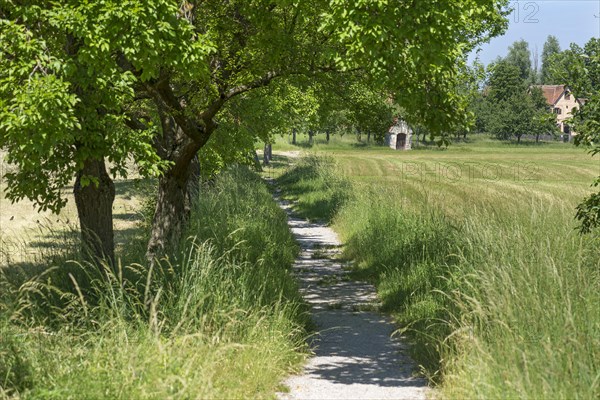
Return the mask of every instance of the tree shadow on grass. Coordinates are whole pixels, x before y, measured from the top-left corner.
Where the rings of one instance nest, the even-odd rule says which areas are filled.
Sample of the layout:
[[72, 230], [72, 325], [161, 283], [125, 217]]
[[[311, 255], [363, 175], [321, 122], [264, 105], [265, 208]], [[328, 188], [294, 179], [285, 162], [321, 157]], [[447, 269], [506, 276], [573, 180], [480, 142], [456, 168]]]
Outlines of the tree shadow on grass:
[[357, 149], [379, 149], [387, 147], [382, 143], [378, 143], [377, 141], [371, 140], [373, 141], [356, 142], [352, 143], [350, 147]]
[[[73, 296], [83, 294], [88, 304], [95, 304], [98, 293], [98, 283], [109, 285], [117, 277], [131, 286], [142, 282], [138, 270], [143, 270], [145, 263], [144, 255], [145, 249], [144, 230], [136, 227], [115, 231], [117, 263], [111, 266], [88, 262], [91, 257], [85, 257], [81, 244], [79, 232], [75, 230], [65, 231], [52, 231], [47, 235], [29, 243], [27, 249], [33, 252], [26, 257], [12, 257], [10, 253], [0, 254], [0, 286], [10, 288], [7, 293], [0, 293], [0, 303], [9, 304], [17, 299], [22, 288], [32, 287], [37, 289], [26, 295], [36, 306], [31, 311], [44, 318], [60, 318], [55, 312], [67, 307], [69, 299]], [[39, 282], [32, 286], [29, 282]], [[108, 279], [109, 274], [113, 278]]]
[[272, 160], [271, 158], [270, 164], [265, 166], [261, 165], [263, 169], [264, 170], [268, 168], [278, 169], [282, 169], [286, 168], [292, 164], [295, 158], [283, 155], [278, 154], [274, 154]]
[[121, 197], [126, 200], [130, 200], [134, 197], [143, 197], [151, 195], [154, 191], [156, 180], [151, 178], [140, 178], [134, 179], [118, 180], [114, 182], [115, 187], [115, 191], [116, 197]]
[[314, 141], [313, 143], [305, 142], [298, 142], [295, 144], [292, 145], [302, 149], [308, 149], [313, 148], [314, 144]]
[[[12, 281], [23, 283], [38, 276], [51, 268], [56, 267], [62, 271], [59, 275], [64, 276], [64, 271], [80, 274], [79, 267], [68, 267], [69, 265], [82, 264], [86, 263], [81, 244], [80, 232], [73, 224], [66, 229], [59, 230], [55, 229], [45, 231], [31, 240], [18, 242], [2, 242], [0, 248], [0, 268], [3, 274], [13, 277]], [[145, 231], [141, 226], [137, 225], [132, 227], [120, 229], [115, 229], [115, 243], [117, 259], [124, 265], [143, 262], [145, 247]]]
[[331, 199], [327, 198], [313, 200], [300, 202], [293, 206], [294, 214], [313, 222], [326, 223], [332, 219], [336, 212], [337, 206]]
[[506, 141], [502, 141], [502, 145], [509, 147], [542, 147], [557, 143], [560, 143], [558, 142], [553, 142], [543, 141], [535, 142], [535, 140], [524, 140], [522, 139], [519, 143], [515, 140]]
[[120, 213], [114, 213], [113, 215], [113, 219], [116, 220], [126, 221], [129, 222], [136, 223], [140, 222], [144, 220], [144, 216], [139, 212], [124, 212]]

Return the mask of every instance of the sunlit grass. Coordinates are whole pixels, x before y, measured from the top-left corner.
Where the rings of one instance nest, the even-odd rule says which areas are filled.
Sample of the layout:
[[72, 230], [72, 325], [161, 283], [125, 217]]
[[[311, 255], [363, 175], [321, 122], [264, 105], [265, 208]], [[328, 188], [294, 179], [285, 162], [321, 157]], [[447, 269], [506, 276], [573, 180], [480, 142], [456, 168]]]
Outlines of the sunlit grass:
[[[7, 183], [3, 178], [4, 174], [14, 167], [5, 162], [6, 152], [0, 149], [0, 268], [18, 265], [29, 266], [46, 262], [56, 254], [73, 253], [78, 237], [79, 226], [72, 185], [62, 189], [62, 193], [67, 203], [57, 216], [49, 211], [39, 211], [30, 200], [24, 199], [13, 203], [6, 198]], [[128, 180], [120, 177], [115, 179], [115, 188], [116, 194], [113, 206], [113, 220], [116, 250], [129, 254], [131, 245], [137, 235], [137, 225], [144, 217], [141, 213], [142, 204], [151, 188], [151, 180], [141, 178], [133, 164], [128, 163]]]
[[[414, 355], [432, 381], [440, 383], [441, 395], [451, 398], [600, 398], [600, 261], [597, 235], [582, 237], [577, 233], [574, 212], [576, 204], [593, 189], [590, 184], [599, 171], [599, 163], [579, 149], [560, 143], [537, 146], [515, 146], [484, 139], [452, 147], [447, 150], [400, 152], [371, 148], [360, 150], [349, 147], [334, 150], [320, 149], [316, 152], [333, 158], [329, 163], [311, 162], [315, 168], [327, 168], [329, 172], [303, 174], [296, 168], [286, 174], [294, 180], [283, 181], [299, 201], [297, 208], [302, 210], [312, 197], [326, 196], [327, 191], [321, 177], [334, 174], [349, 184], [334, 186], [346, 200], [333, 214], [334, 227], [345, 241], [345, 255], [355, 261], [355, 275], [376, 283], [385, 311], [392, 313], [412, 340]], [[318, 193], [292, 192], [299, 185]]]
[[[115, 269], [73, 261], [56, 260], [55, 268], [47, 269], [41, 275], [34, 271], [0, 270], [0, 398], [49, 399], [111, 398], [120, 399], [255, 398], [272, 398], [284, 376], [298, 368], [304, 357], [307, 317], [306, 309], [289, 268], [297, 253], [297, 247], [287, 226], [285, 213], [274, 203], [264, 183], [255, 175], [243, 169], [234, 169], [216, 178], [211, 187], [205, 187], [192, 213], [192, 220], [180, 252], [150, 268], [143, 263], [121, 264]], [[143, 261], [143, 248], [138, 256]]]

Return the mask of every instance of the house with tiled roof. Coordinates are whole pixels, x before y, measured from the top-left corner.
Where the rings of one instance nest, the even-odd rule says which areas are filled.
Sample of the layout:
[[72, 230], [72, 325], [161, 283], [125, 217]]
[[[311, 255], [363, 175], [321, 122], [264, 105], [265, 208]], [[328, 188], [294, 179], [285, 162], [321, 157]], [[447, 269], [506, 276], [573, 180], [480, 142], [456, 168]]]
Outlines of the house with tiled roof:
[[584, 103], [584, 99], [577, 99], [572, 93], [567, 85], [538, 85], [537, 87], [541, 89], [549, 108], [557, 117], [557, 123], [561, 132], [566, 135], [565, 139], [570, 140], [571, 136], [576, 135], [565, 121], [572, 116], [572, 112], [580, 107]]

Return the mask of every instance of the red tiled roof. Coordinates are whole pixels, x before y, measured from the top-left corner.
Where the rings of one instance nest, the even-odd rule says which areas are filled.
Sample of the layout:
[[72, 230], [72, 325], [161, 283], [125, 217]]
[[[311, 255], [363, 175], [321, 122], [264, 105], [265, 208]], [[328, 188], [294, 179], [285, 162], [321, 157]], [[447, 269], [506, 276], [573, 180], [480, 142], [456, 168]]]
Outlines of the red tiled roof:
[[558, 100], [565, 90], [566, 85], [537, 85], [533, 87], [537, 87], [541, 89], [546, 100], [549, 105], [554, 105]]

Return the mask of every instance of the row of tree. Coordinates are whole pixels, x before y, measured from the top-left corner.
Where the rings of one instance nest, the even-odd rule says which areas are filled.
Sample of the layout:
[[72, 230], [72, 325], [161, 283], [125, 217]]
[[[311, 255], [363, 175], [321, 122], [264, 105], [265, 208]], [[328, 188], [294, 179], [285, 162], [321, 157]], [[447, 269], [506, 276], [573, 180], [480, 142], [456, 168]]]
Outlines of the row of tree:
[[[593, 38], [582, 47], [572, 43], [568, 49], [561, 51], [557, 38], [549, 35], [543, 49], [541, 70], [537, 69], [536, 55], [532, 56], [528, 43], [523, 40], [517, 41], [510, 46], [506, 57], [497, 59], [485, 68], [480, 63], [476, 62], [464, 71], [462, 88], [470, 102], [468, 108], [475, 117], [475, 131], [489, 133], [503, 140], [516, 138], [519, 143], [523, 135], [534, 135], [538, 141], [541, 135], [560, 135], [555, 118], [538, 85], [568, 85], [578, 98], [586, 98], [597, 89], [600, 78], [591, 67], [600, 50], [600, 40]], [[466, 129], [456, 131], [456, 135], [466, 134]]]
[[[555, 135], [559, 134], [555, 117], [550, 110], [541, 90], [535, 86], [543, 84], [564, 84], [563, 74], [559, 74], [556, 69], [563, 55], [556, 37], [549, 36], [544, 46], [541, 69], [538, 71], [537, 52], [533, 56], [527, 42], [523, 40], [516, 41], [509, 48], [506, 57], [499, 57], [486, 67], [477, 60], [470, 66], [461, 69], [458, 90], [468, 102], [466, 107], [473, 119], [473, 123], [460, 126], [454, 132], [455, 137], [466, 137], [468, 132], [489, 133], [501, 140], [516, 139], [519, 143], [523, 135], [534, 135], [537, 142], [541, 135]], [[418, 125], [415, 129], [417, 136], [423, 133], [423, 140], [432, 134], [426, 127]], [[441, 144], [449, 139], [442, 137]]]
[[[468, 96], [469, 102], [468, 108], [475, 118], [474, 131], [489, 133], [501, 140], [516, 139], [519, 143], [523, 135], [534, 135], [538, 142], [541, 135], [555, 135], [559, 134], [555, 116], [549, 108], [546, 100], [537, 84], [553, 84], [562, 80], [555, 70], [556, 60], [562, 54], [556, 37], [549, 36], [544, 46], [541, 71], [537, 68], [537, 54], [532, 57], [528, 43], [522, 39], [510, 46], [505, 57], [499, 57], [486, 68], [477, 61], [464, 71], [463, 89]], [[458, 130], [457, 134], [466, 134], [466, 130]]]
[[[505, 60], [519, 69], [519, 77], [529, 85], [555, 85], [564, 84], [563, 77], [556, 69], [557, 65], [561, 63], [564, 58], [565, 53], [561, 51], [560, 43], [556, 36], [549, 35], [544, 43], [541, 58], [541, 66], [539, 66], [540, 59], [536, 48], [533, 53], [529, 47], [529, 43], [522, 39], [513, 43], [509, 48]], [[575, 44], [571, 44], [572, 49], [581, 49]]]
[[[574, 137], [575, 144], [589, 149], [592, 156], [600, 155], [600, 39], [592, 38], [582, 47], [574, 43], [570, 44], [569, 48], [561, 51], [558, 41], [555, 37], [549, 36], [542, 53], [542, 66], [539, 75], [536, 67], [531, 68], [531, 54], [525, 41], [515, 42], [509, 49], [508, 55], [504, 58], [499, 58], [486, 69], [480, 64], [476, 63], [464, 71], [461, 87], [469, 100], [469, 109], [475, 117], [475, 131], [492, 133], [501, 139], [518, 138], [524, 134], [533, 134], [556, 133], [556, 121], [542, 94], [533, 84], [567, 85], [575, 97], [582, 100], [581, 106], [572, 110], [572, 116], [568, 121], [576, 135]], [[587, 233], [600, 225], [600, 191], [587, 196], [578, 206], [576, 216], [581, 223], [580, 228], [582, 232]], [[600, 176], [594, 181], [593, 186], [600, 186]]]
[[537, 51], [532, 54], [526, 41], [522, 40], [516, 42], [510, 47], [506, 60], [519, 68], [521, 78], [529, 84], [538, 85], [562, 85], [573, 80], [588, 79], [586, 90], [591, 90], [593, 85], [598, 79], [594, 72], [588, 71], [590, 75], [582, 74], [575, 65], [581, 63], [589, 65], [593, 57], [599, 53], [599, 42], [597, 38], [592, 38], [582, 47], [572, 42], [568, 49], [561, 50], [558, 39], [554, 35], [549, 35], [543, 47], [541, 58], [542, 65], [538, 71]]
[[506, 58], [497, 60], [489, 66], [484, 80], [474, 88], [470, 97], [470, 110], [476, 116], [475, 129], [479, 132], [489, 133], [501, 140], [507, 140], [516, 138], [519, 143], [523, 135], [534, 135], [538, 142], [540, 135], [556, 135], [558, 131], [556, 123], [556, 115], [550, 111], [546, 100], [540, 88], [530, 84], [527, 77], [508, 54]]
[[[146, 255], [151, 262], [177, 244], [189, 214], [190, 194], [195, 192], [200, 173], [199, 160], [212, 160], [213, 168], [245, 156], [257, 138], [265, 139], [289, 125], [295, 116], [318, 109], [331, 120], [349, 110], [324, 100], [335, 89], [356, 102], [369, 104], [369, 93], [385, 93], [415, 119], [435, 133], [465, 124], [464, 102], [455, 89], [457, 71], [464, 62], [464, 55], [479, 42], [506, 29], [506, 0], [465, 0], [458, 3], [424, 3], [416, 8], [405, 2], [338, 0], [226, 0], [103, 0], [93, 1], [7, 0], [0, 3], [0, 146], [8, 152], [7, 160], [16, 168], [6, 175], [9, 199], [31, 198], [39, 208], [58, 212], [66, 202], [62, 188], [75, 181], [74, 192], [84, 242], [98, 258], [114, 259], [112, 208], [115, 193], [113, 177], [126, 175], [125, 162], [132, 158], [143, 175], [158, 175], [156, 206]], [[373, 89], [363, 93], [361, 86]], [[357, 85], [355, 90], [342, 90]]]

